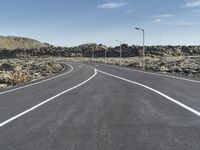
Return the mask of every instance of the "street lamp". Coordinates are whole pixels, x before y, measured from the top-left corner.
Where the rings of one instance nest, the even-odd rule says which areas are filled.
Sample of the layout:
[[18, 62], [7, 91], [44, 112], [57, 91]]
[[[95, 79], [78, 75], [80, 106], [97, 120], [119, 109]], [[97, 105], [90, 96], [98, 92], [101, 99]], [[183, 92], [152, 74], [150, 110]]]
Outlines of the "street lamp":
[[60, 60], [60, 49], [58, 52], [58, 57]]
[[94, 59], [94, 48], [92, 51], [92, 59]]
[[143, 70], [145, 70], [145, 30], [141, 28], [136, 27], [135, 30], [140, 31], [144, 32], [143, 33]]
[[106, 47], [105, 49], [105, 56], [104, 54], [105, 60], [105, 65], [106, 63], [107, 51]]
[[83, 56], [83, 49], [81, 47], [81, 59]]
[[120, 43], [120, 65], [121, 67], [121, 63], [122, 53], [122, 42], [118, 40], [115, 41]]

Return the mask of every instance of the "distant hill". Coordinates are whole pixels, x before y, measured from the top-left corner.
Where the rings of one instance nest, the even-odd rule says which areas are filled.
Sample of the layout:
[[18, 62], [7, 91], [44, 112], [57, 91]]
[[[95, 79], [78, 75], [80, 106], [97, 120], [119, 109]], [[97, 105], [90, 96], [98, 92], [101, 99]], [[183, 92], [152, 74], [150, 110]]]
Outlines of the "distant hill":
[[20, 49], [24, 49], [39, 48], [47, 47], [50, 45], [43, 43], [42, 43], [36, 40], [28, 38], [21, 37], [9, 36], [0, 36], [0, 49], [6, 49], [11, 50], [19, 48]]

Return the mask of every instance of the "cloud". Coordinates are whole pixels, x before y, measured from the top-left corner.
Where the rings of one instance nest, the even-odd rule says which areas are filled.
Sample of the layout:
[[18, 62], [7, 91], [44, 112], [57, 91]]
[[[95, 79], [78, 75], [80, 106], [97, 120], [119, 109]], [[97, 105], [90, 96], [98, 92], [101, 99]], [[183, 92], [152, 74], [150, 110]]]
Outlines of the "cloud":
[[182, 21], [177, 23], [176, 22], [176, 26], [193, 26], [198, 24], [194, 22], [192, 22]]
[[162, 15], [158, 15], [153, 17], [155, 22], [162, 22], [164, 19], [173, 17], [175, 15], [169, 14], [160, 14]]
[[191, 0], [187, 2], [181, 7], [188, 8], [200, 7], [200, 0]]
[[162, 14], [160, 15], [154, 16], [154, 18], [170, 18], [174, 16], [175, 15], [169, 14]]
[[164, 20], [162, 19], [155, 19], [155, 22], [162, 22]]
[[98, 8], [105, 9], [114, 9], [122, 7], [128, 4], [126, 3], [116, 3], [112, 2], [114, 3], [106, 3], [99, 5], [98, 4]]

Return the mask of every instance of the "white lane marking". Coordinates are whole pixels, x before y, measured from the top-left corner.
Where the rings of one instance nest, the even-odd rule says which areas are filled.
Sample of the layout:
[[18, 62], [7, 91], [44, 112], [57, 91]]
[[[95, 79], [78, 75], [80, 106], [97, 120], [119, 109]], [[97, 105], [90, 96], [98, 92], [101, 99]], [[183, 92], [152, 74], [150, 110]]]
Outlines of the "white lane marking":
[[69, 64], [66, 65], [70, 66], [71, 69], [68, 71], [64, 73], [50, 78], [37, 82], [23, 86], [9, 90], [2, 92], [0, 92], [0, 95], [15, 91], [29, 87], [39, 84], [52, 80], [58, 78], [67, 74], [73, 71], [73, 67]]
[[102, 71], [97, 69], [97, 71], [109, 76], [119, 79], [123, 80], [130, 83], [138, 85], [147, 89], [154, 92], [167, 99], [182, 107], [187, 110], [195, 114], [200, 117], [200, 112], [199, 112], [196, 110], [195, 110], [192, 108], [174, 99], [161, 92], [150, 87], [137, 82], [126, 79], [112, 74], [106, 73], [108, 72], [104, 72]]
[[[95, 68], [91, 66], [83, 63], [81, 63], [82, 65], [88, 67], [92, 69], [93, 69]], [[77, 62], [77, 64], [78, 64], [78, 63]]]
[[101, 64], [101, 65], [111, 67], [120, 69], [125, 70], [131, 71], [134, 72], [138, 72], [152, 75], [161, 76], [162, 76], [175, 79], [187, 81], [196, 83], [200, 83], [200, 81], [196, 80], [188, 79], [180, 77], [173, 76], [162, 74], [155, 73], [149, 72], [138, 70], [137, 70], [126, 68], [116, 66], [108, 65]]
[[51, 101], [56, 98], [57, 98], [62, 95], [72, 90], [81, 86], [89, 81], [95, 77], [97, 73], [97, 70], [96, 69], [94, 70], [95, 72], [90, 78], [75, 86], [60, 93], [40, 103], [33, 107], [32, 107], [29, 109], [9, 119], [1, 123], [0, 124], [0, 128], [11, 122], [24, 115], [32, 111], [45, 104], [46, 103], [50, 102]]
[[72, 62], [75, 64], [79, 65], [80, 64], [84, 66], [88, 67], [92, 69], [94, 69], [96, 68], [89, 65], [85, 64], [81, 62], [77, 63], [79, 62]]

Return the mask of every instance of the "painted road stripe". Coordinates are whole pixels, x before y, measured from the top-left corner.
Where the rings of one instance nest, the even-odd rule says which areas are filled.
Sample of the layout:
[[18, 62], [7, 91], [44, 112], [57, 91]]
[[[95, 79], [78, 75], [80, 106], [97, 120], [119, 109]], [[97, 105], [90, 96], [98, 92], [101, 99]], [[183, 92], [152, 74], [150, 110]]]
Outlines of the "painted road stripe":
[[174, 99], [161, 92], [150, 87], [140, 83], [126, 79], [127, 78], [123, 78], [112, 74], [106, 73], [108, 72], [104, 72], [102, 71], [97, 69], [97, 71], [109, 76], [125, 81], [130, 83], [138, 85], [147, 89], [156, 93], [165, 98], [178, 105], [187, 110], [200, 117], [200, 112], [199, 112], [196, 110], [195, 110], [192, 108]]
[[101, 65], [109, 67], [118, 68], [119, 69], [126, 70], [134, 72], [136, 72], [148, 74], [157, 76], [161, 76], [171, 78], [180, 80], [187, 81], [195, 83], [200, 83], [200, 81], [196, 80], [189, 79], [173, 76], [169, 75], [161, 74], [150, 72], [138, 70], [131, 69], [122, 67], [115, 66], [102, 64]]
[[97, 72], [96, 68], [94, 71], [96, 72], [90, 77], [90, 78], [75, 86], [60, 93], [40, 103], [33, 107], [32, 107], [29, 109], [9, 119], [1, 123], [0, 124], [0, 128], [11, 122], [24, 115], [32, 111], [45, 104], [55, 99], [56, 98], [57, 98], [62, 95], [72, 90], [74, 90], [74, 89], [79, 87], [88, 82], [96, 76]]
[[64, 73], [50, 78], [37, 82], [23, 86], [9, 90], [2, 92], [0, 92], [0, 95], [8, 93], [22, 89], [36, 85], [49, 81], [60, 77], [65, 75], [73, 71], [73, 67], [69, 64], [66, 65], [70, 66], [71, 69], [68, 71]]

